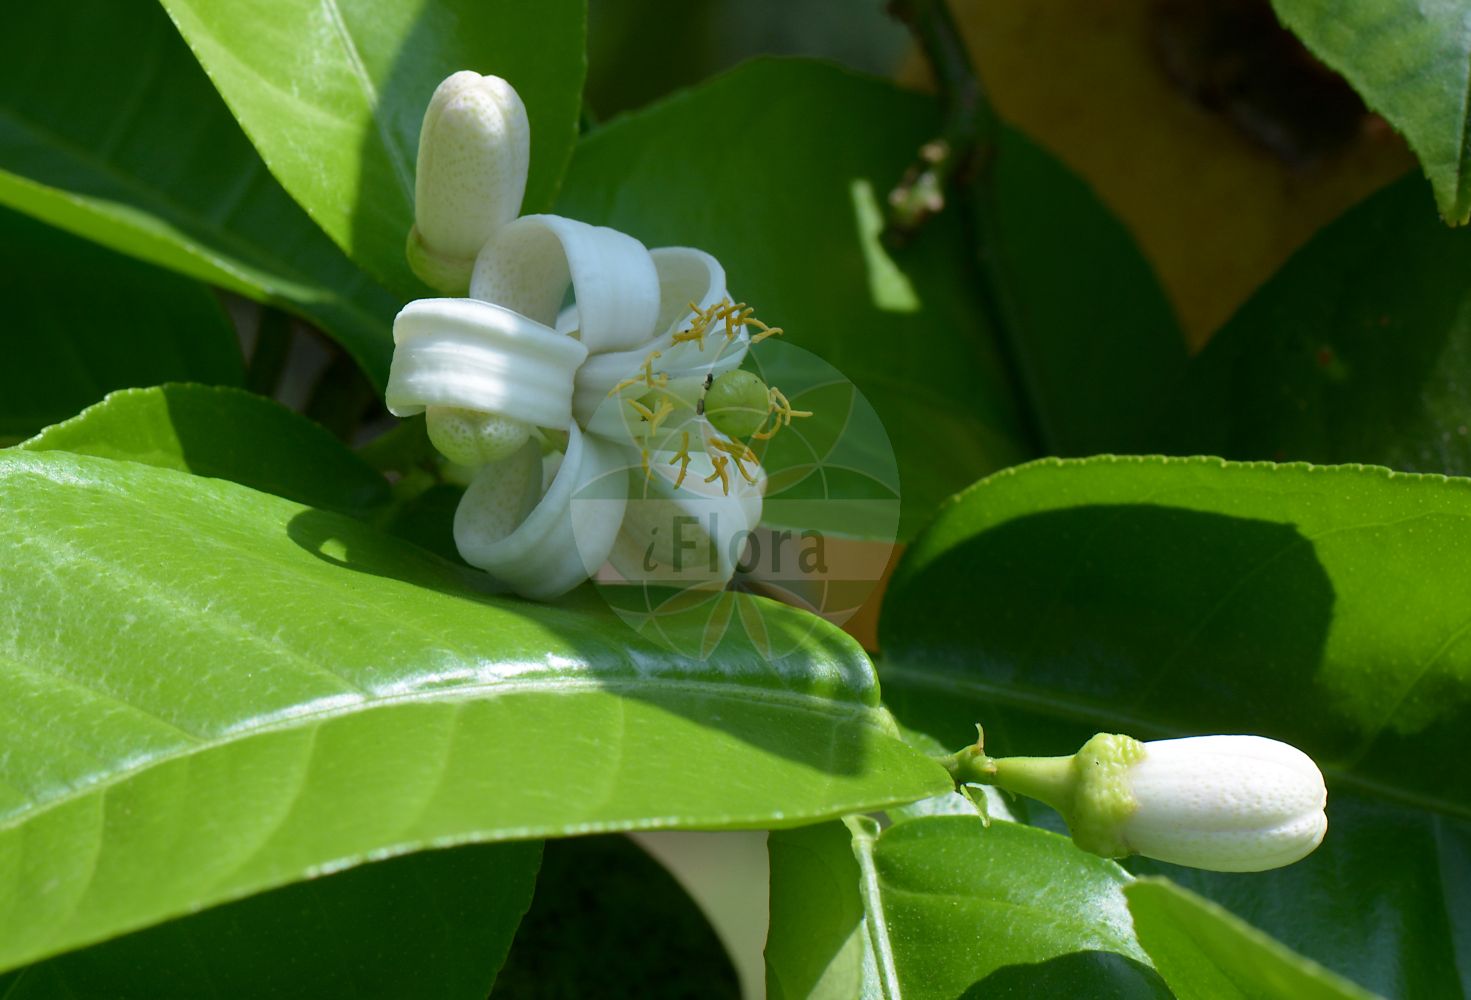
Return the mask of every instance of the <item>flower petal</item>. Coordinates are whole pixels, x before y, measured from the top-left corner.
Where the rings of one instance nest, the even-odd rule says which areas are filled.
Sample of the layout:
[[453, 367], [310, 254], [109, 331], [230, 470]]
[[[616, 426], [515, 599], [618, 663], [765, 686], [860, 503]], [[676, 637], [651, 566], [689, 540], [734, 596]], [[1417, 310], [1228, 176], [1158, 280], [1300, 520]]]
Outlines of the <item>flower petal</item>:
[[[508, 496], [520, 495], [514, 485], [508, 488], [500, 481], [507, 470], [502, 462], [486, 466], [476, 475], [456, 511], [453, 528], [456, 545], [465, 560], [493, 576], [523, 597], [545, 601], [560, 596], [586, 580], [606, 561], [620, 527], [627, 498], [628, 450], [605, 440], [583, 435], [575, 424], [570, 427], [567, 451], [541, 500], [509, 532], [503, 531]], [[520, 452], [507, 462], [526, 461]]]
[[580, 340], [592, 352], [626, 349], [650, 339], [659, 311], [659, 277], [650, 254], [642, 244], [624, 233], [552, 215], [535, 215], [522, 217], [501, 229], [479, 254], [470, 285], [472, 297], [506, 306], [546, 325], [555, 325], [569, 284], [577, 302]]
[[[691, 322], [691, 303], [703, 310], [728, 299], [724, 269], [713, 256], [693, 248], [673, 247], [651, 250], [650, 255], [658, 274], [660, 298], [659, 313], [653, 326], [654, 336], [630, 349], [616, 352], [593, 353], [577, 373], [573, 405], [575, 418], [586, 427], [592, 422], [594, 414], [619, 383], [637, 374], [650, 356], [658, 350], [656, 370], [668, 374], [671, 379], [720, 373], [740, 366], [749, 344], [749, 333], [741, 327], [733, 338], [727, 338], [723, 331], [713, 331], [704, 340], [675, 343], [674, 336]], [[558, 329], [571, 321], [559, 317]]]
[[745, 460], [745, 468], [755, 482], [749, 482], [727, 463], [728, 491], [718, 476], [707, 483], [715, 468], [710, 452], [692, 447], [689, 464], [680, 486], [673, 486], [680, 468], [673, 451], [655, 451], [650, 457], [648, 476], [637, 470], [623, 523], [609, 560], [618, 577], [627, 582], [692, 587], [722, 587], [734, 575], [750, 533], [756, 529], [762, 517], [765, 474], [758, 461]]
[[571, 397], [575, 371], [588, 353], [582, 344], [501, 306], [470, 299], [425, 299], [412, 302], [397, 315], [394, 326], [395, 351], [385, 396], [389, 410], [400, 417], [415, 414], [432, 405], [458, 407], [515, 418], [532, 425], [560, 429], [571, 424]]

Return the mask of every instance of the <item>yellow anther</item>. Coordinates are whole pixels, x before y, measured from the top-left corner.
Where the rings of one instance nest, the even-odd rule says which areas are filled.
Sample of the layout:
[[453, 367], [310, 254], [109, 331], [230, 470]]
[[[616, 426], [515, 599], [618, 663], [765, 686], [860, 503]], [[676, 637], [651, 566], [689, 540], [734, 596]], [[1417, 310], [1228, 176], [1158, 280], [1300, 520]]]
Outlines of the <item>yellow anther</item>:
[[630, 406], [635, 410], [644, 421], [652, 423], [654, 419], [654, 412], [644, 404], [636, 400], [628, 400]]
[[802, 411], [794, 410], [786, 396], [777, 388], [771, 386], [770, 393], [774, 409], [780, 414], [783, 426], [789, 426], [793, 417], [809, 417], [813, 415], [812, 411]]
[[712, 437], [710, 442], [713, 447], [728, 454], [738, 473], [749, 483], [753, 485], [758, 481], [745, 469], [743, 461], [758, 462], [757, 455], [745, 444], [736, 440], [717, 437]]
[[769, 407], [767, 417], [772, 421], [769, 427], [764, 425], [750, 436], [755, 440], [769, 440], [774, 437], [780, 428], [790, 425], [792, 419], [809, 417], [813, 416], [813, 411], [794, 410], [787, 397], [777, 388], [771, 387], [769, 391]]
[[730, 483], [727, 467], [729, 460], [726, 455], [714, 455], [712, 461], [713, 471], [710, 476], [704, 478], [704, 482], [711, 483], [718, 478], [722, 484], [722, 490], [725, 495], [729, 495]]
[[675, 408], [668, 398], [661, 398], [652, 415], [648, 418], [649, 424], [647, 435], [651, 438], [657, 431], [662, 422], [674, 412]]
[[710, 443], [716, 448], [730, 455], [738, 460], [745, 459], [755, 461], [756, 457], [753, 451], [747, 445], [734, 439], [716, 437], [712, 437]]
[[650, 388], [662, 388], [668, 385], [669, 377], [665, 372], [653, 373], [652, 368], [653, 362], [662, 355], [660, 351], [653, 351], [644, 361], [638, 374], [623, 380], [614, 386], [609, 393], [609, 397], [615, 396], [624, 389], [642, 382]]
[[689, 432], [685, 430], [682, 434], [682, 442], [679, 450], [666, 464], [673, 465], [680, 462], [680, 468], [673, 487], [677, 489], [685, 479], [691, 460], [688, 450], [689, 442]]

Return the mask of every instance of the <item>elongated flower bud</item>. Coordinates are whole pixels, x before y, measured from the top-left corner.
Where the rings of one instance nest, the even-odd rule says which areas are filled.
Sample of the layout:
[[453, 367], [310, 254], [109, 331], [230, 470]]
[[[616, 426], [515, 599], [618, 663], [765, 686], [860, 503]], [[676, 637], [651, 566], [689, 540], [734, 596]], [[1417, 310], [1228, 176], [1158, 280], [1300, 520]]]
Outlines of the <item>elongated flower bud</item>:
[[1047, 802], [1062, 814], [1079, 847], [1107, 857], [1123, 857], [1135, 853], [1168, 862], [1215, 871], [1261, 871], [1297, 862], [1317, 847], [1326, 832], [1326, 790], [1320, 770], [1306, 754], [1284, 742], [1248, 735], [1205, 736], [1143, 743], [1126, 736], [1099, 733], [1070, 758], [988, 758], [977, 749], [962, 752], [949, 759], [959, 781], [991, 784]]
[[419, 142], [415, 199], [416, 222], [409, 236], [406, 251], [410, 266], [422, 280], [445, 295], [460, 296], [467, 292], [476, 256], [499, 228], [517, 217], [520, 211], [529, 167], [530, 131], [525, 107], [513, 87], [501, 78], [462, 70], [448, 77], [437, 87], [425, 114]]

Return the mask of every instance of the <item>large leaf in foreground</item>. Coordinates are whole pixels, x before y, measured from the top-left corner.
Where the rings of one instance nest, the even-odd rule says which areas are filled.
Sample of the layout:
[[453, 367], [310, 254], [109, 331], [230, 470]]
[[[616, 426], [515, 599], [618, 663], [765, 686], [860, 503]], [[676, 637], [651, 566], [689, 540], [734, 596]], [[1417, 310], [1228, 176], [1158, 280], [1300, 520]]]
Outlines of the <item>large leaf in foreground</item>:
[[768, 606], [763, 616], [769, 635], [799, 642], [790, 656], [769, 659], [733, 632], [701, 663], [638, 639], [606, 611], [542, 606], [481, 595], [482, 578], [351, 520], [227, 483], [159, 468], [63, 453], [11, 451], [0, 461], [0, 792], [0, 967], [9, 967], [321, 871], [432, 845], [634, 828], [787, 825], [932, 794], [949, 783], [942, 769], [897, 740], [862, 651], [846, 636], [799, 612]]
[[980, 475], [1018, 460], [1026, 454], [1012, 390], [973, 297], [973, 275], [963, 221], [952, 212], [935, 218], [905, 252], [891, 255], [880, 241], [885, 195], [899, 181], [916, 149], [939, 132], [939, 115], [934, 101], [823, 63], [763, 59], [591, 133], [577, 148], [558, 205], [559, 212], [627, 231], [649, 245], [688, 245], [708, 250], [725, 265], [732, 295], [753, 305], [759, 318], [785, 329], [787, 341], [817, 353], [855, 383], [879, 412], [899, 458], [904, 494], [901, 532], [912, 533], [940, 500]]
[[1407, 471], [1471, 474], [1471, 420], [1464, 376], [1471, 361], [1471, 289], [1464, 277], [1471, 269], [1471, 231], [1448, 229], [1422, 208], [1425, 182], [1412, 176], [1379, 192], [1325, 228], [1253, 296], [1190, 365], [1163, 422], [1172, 451], [1247, 459], [1372, 462]]
[[1471, 584], [1471, 482], [1358, 467], [1237, 465], [1214, 459], [1109, 459], [1031, 464], [981, 482], [944, 509], [897, 570], [881, 623], [886, 698], [902, 721], [954, 747], [969, 741], [979, 720], [992, 753], [1066, 753], [1097, 729], [1145, 737], [1217, 732], [1253, 732], [1290, 740], [1316, 756], [1329, 778], [1329, 835], [1315, 855], [1286, 869], [1252, 875], [1219, 875], [1144, 864], [1216, 900], [1296, 950], [1386, 995], [1458, 996], [1467, 989], [1456, 946], [1471, 928], [1471, 894], [1463, 877], [1471, 852], [1471, 767], [1461, 749], [1471, 707], [1471, 638], [1464, 615]]
[[0, 291], [7, 308], [0, 338], [6, 361], [0, 368], [0, 439], [24, 437], [95, 402], [110, 390], [184, 379], [237, 385], [244, 377], [237, 336], [215, 295], [207, 287], [111, 252], [0, 207]]
[[396, 289], [420, 288], [405, 266], [404, 243], [413, 219], [415, 165], [421, 121], [432, 91], [444, 77], [464, 68], [509, 79], [525, 102], [532, 129], [531, 166], [525, 210], [542, 211], [550, 202], [576, 136], [585, 61], [583, 0], [542, 0], [531, 5], [513, 0], [432, 0], [410, 4], [389, 0], [231, 0], [162, 0], [172, 18], [273, 173], [319, 225], [353, 259]]
[[1471, 215], [1471, 54], [1471, 22], [1459, 0], [1271, 0], [1280, 20], [1299, 36], [1316, 57], [1345, 77], [1371, 107], [1403, 133], [1432, 183], [1441, 215], [1453, 225], [1464, 224]]
[[270, 399], [238, 390], [188, 384], [177, 384], [115, 392], [102, 402], [22, 443], [21, 448], [34, 451], [57, 450], [135, 462], [228, 480], [302, 503], [358, 515], [369, 514], [389, 502], [388, 481], [326, 430]]
[[522, 842], [421, 852], [305, 881], [214, 908], [27, 967], [0, 979], [0, 994], [8, 1000], [72, 1000], [81, 996], [111, 1000], [230, 1000], [241, 997], [312, 1000], [336, 996], [399, 998], [429, 994], [441, 1000], [484, 1000], [530, 900], [540, 852], [535, 842]]
[[160, 8], [152, 3], [75, 0], [66, 4], [12, 4], [0, 40], [0, 202], [118, 250], [255, 298], [279, 303], [306, 316], [340, 341], [377, 382], [385, 380], [391, 348], [389, 328], [397, 302], [350, 263], [276, 184]]
[[1117, 864], [1082, 852], [1059, 835], [999, 820], [986, 827], [977, 815], [934, 815], [901, 821], [880, 833], [873, 822], [859, 818], [821, 828], [772, 835], [773, 916], [767, 954], [772, 997], [800, 997], [820, 983], [819, 996], [951, 999], [962, 996], [1023, 996], [1161, 998], [1170, 996], [1133, 935], [1122, 889], [1131, 879]]

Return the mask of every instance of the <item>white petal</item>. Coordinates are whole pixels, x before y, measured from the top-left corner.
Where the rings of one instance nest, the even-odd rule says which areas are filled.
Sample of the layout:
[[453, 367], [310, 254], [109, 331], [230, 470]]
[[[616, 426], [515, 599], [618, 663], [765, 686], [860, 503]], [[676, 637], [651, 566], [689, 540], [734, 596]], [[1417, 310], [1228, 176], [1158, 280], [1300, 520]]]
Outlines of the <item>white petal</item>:
[[584, 436], [574, 424], [570, 429], [568, 448], [544, 496], [510, 533], [499, 533], [490, 513], [504, 508], [499, 499], [505, 489], [499, 484], [495, 466], [488, 466], [476, 475], [455, 513], [454, 532], [457, 547], [466, 561], [482, 569], [524, 597], [545, 600], [565, 594], [590, 577], [606, 561], [621, 524], [627, 496], [628, 451], [604, 440]]
[[571, 397], [575, 371], [588, 353], [582, 344], [500, 306], [469, 299], [425, 299], [409, 303], [394, 322], [395, 351], [385, 396], [389, 410], [400, 417], [422, 412], [427, 406], [451, 406], [507, 416], [538, 426], [561, 429], [571, 424]]
[[641, 243], [622, 232], [552, 215], [526, 216], [502, 228], [479, 254], [469, 288], [473, 297], [501, 304], [548, 326], [556, 324], [569, 284], [576, 301], [580, 340], [593, 352], [625, 349], [650, 339], [659, 310], [659, 280], [651, 255]]
[[734, 574], [749, 535], [758, 525], [762, 515], [765, 474], [758, 462], [744, 462], [755, 483], [749, 482], [728, 462], [729, 494], [718, 478], [705, 482], [715, 469], [710, 454], [691, 446], [691, 461], [680, 487], [673, 486], [680, 470], [673, 451], [658, 451], [651, 453], [649, 476], [637, 468], [622, 527], [609, 561], [619, 577], [626, 581], [693, 587], [722, 587]]
[[655, 368], [675, 378], [716, 374], [739, 367], [749, 345], [749, 333], [742, 327], [731, 340], [721, 331], [712, 331], [704, 342], [688, 341], [674, 344], [674, 334], [689, 327], [691, 302], [703, 310], [728, 298], [723, 267], [710, 254], [691, 248], [659, 248], [649, 252], [660, 280], [660, 310], [653, 329], [657, 334], [628, 351], [593, 353], [578, 371], [573, 406], [577, 421], [589, 427], [598, 408], [620, 382], [636, 374], [654, 351], [661, 352]]
[[415, 226], [409, 241], [409, 257], [417, 273], [434, 287], [463, 295], [476, 256], [495, 231], [519, 215], [529, 164], [529, 123], [525, 108], [513, 87], [501, 78], [463, 71], [450, 76], [437, 87], [426, 111], [420, 135], [416, 177]]
[[539, 441], [528, 441], [515, 453], [503, 460], [481, 466], [457, 508], [455, 519], [455, 536], [459, 549], [479, 552], [495, 546], [516, 530], [534, 509], [542, 496], [542, 460]]
[[1144, 756], [1128, 768], [1127, 779], [1138, 808], [1120, 827], [1128, 847], [1152, 858], [1211, 870], [1244, 871], [1266, 870], [1296, 861], [1315, 848], [1326, 831], [1326, 790], [1320, 770], [1306, 754], [1287, 744], [1261, 737], [1232, 735], [1199, 737], [1144, 743]]

